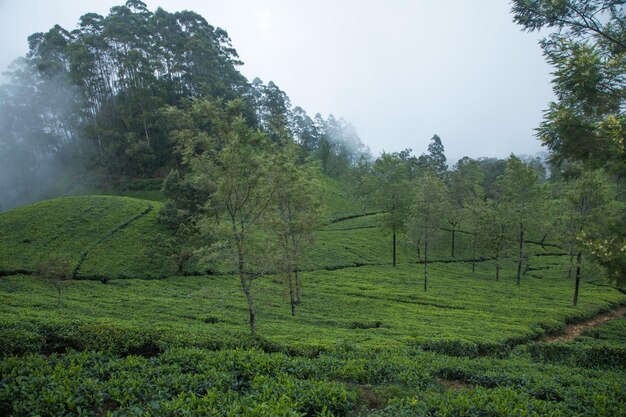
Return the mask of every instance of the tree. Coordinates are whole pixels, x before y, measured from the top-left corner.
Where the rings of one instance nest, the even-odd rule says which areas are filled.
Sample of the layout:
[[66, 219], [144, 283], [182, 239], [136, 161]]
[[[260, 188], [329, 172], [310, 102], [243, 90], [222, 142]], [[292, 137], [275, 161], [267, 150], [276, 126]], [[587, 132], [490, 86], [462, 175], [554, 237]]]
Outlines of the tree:
[[[478, 214], [474, 209], [482, 203], [483, 195], [482, 184], [484, 180], [484, 175], [478, 162], [466, 157], [460, 160], [455, 164], [454, 169], [446, 178], [448, 183], [449, 197], [451, 204], [451, 208], [447, 214], [447, 221], [451, 228], [452, 239], [451, 240], [451, 256], [455, 258], [455, 240], [457, 229], [464, 222], [467, 226], [472, 226], [474, 231], [476, 231]], [[473, 232], [473, 251], [475, 259], [476, 241], [476, 236]]]
[[369, 176], [367, 189], [369, 190], [370, 199], [373, 205], [382, 210], [387, 214], [383, 222], [383, 227], [391, 229], [392, 235], [392, 265], [396, 268], [397, 260], [397, 234], [404, 226], [406, 214], [410, 199], [410, 188], [406, 166], [400, 158], [391, 154], [383, 153], [374, 163]]
[[626, 176], [626, 151], [624, 147], [626, 132], [626, 117], [623, 111], [626, 100], [626, 12], [622, 0], [513, 0], [514, 21], [528, 31], [551, 29], [556, 30], [540, 42], [548, 62], [555, 68], [553, 86], [557, 101], [550, 104], [543, 121], [536, 134], [551, 151], [551, 158], [556, 161], [578, 160], [594, 168], [602, 167], [621, 176]]
[[57, 256], [45, 259], [39, 262], [35, 267], [35, 274], [49, 282], [57, 291], [58, 296], [57, 307], [61, 308], [62, 302], [62, 287], [64, 282], [72, 279], [70, 263], [66, 258]]
[[427, 291], [428, 285], [428, 245], [430, 240], [439, 228], [445, 214], [449, 209], [448, 197], [445, 183], [433, 172], [427, 172], [420, 180], [416, 182], [413, 191], [413, 203], [410, 208], [409, 216], [406, 222], [407, 233], [414, 235], [422, 235], [424, 244], [424, 291]]
[[509, 240], [509, 234], [507, 234], [507, 219], [503, 207], [495, 200], [488, 200], [482, 207], [478, 214], [478, 228], [479, 232], [477, 238], [481, 242], [481, 246], [489, 253], [492, 254], [495, 264], [496, 271], [495, 280], [499, 281], [500, 277], [501, 265], [500, 261]]
[[190, 124], [185, 128], [171, 132], [182, 160], [189, 170], [187, 181], [203, 184], [201, 188], [213, 191], [204, 205], [204, 211], [199, 214], [199, 228], [206, 233], [212, 234], [211, 238], [215, 243], [206, 248], [228, 262], [236, 270], [248, 305], [250, 332], [254, 337], [256, 327], [254, 301], [252, 290], [254, 280], [265, 275], [269, 270], [270, 256], [257, 229], [268, 208], [274, 199], [274, 187], [270, 168], [272, 164], [269, 144], [264, 134], [250, 127], [242, 114], [244, 103], [240, 100], [234, 100], [223, 104], [219, 101], [195, 100], [182, 116]]
[[434, 170], [439, 176], [446, 172], [448, 167], [446, 163], [447, 159], [444, 153], [444, 147], [440, 138], [436, 133], [431, 139], [431, 142], [428, 147], [428, 154], [422, 154], [418, 159], [418, 164], [425, 168], [427, 167]]
[[538, 175], [532, 168], [525, 164], [518, 158], [512, 155], [507, 161], [507, 165], [504, 174], [500, 176], [496, 182], [496, 187], [497, 199], [504, 209], [510, 222], [517, 225], [518, 231], [518, 244], [519, 242], [517, 277], [516, 283], [520, 286], [522, 271], [522, 265], [524, 258], [524, 242], [525, 236], [531, 224], [536, 221], [540, 212], [544, 194], [544, 190], [539, 183]]
[[270, 217], [269, 226], [277, 240], [277, 251], [276, 255], [279, 271], [285, 276], [290, 298], [291, 314], [295, 316], [296, 312], [296, 306], [301, 303], [301, 293], [300, 270], [314, 239], [314, 233], [320, 226], [322, 222], [322, 207], [320, 186], [316, 180], [316, 173], [309, 167], [297, 165], [297, 153], [294, 145], [285, 148], [278, 158], [274, 174], [275, 182], [276, 210]]
[[448, 222], [452, 227], [452, 239], [451, 250], [453, 258], [454, 256], [455, 231], [461, 220], [472, 236], [472, 272], [475, 272], [476, 254], [478, 242], [478, 235], [480, 227], [480, 217], [484, 204], [484, 193], [483, 188], [484, 178], [484, 174], [478, 162], [468, 157], [464, 157], [458, 161], [448, 178], [452, 205]]
[[576, 263], [575, 286], [573, 301], [573, 306], [577, 305], [579, 293], [582, 263], [583, 241], [590, 239], [595, 235], [602, 234], [602, 229], [606, 222], [608, 212], [607, 205], [610, 201], [608, 189], [608, 186], [601, 173], [586, 171], [582, 173], [581, 177], [571, 184], [566, 194], [567, 200], [569, 204], [570, 224], [571, 225], [570, 232], [571, 239], [578, 241], [576, 248]]

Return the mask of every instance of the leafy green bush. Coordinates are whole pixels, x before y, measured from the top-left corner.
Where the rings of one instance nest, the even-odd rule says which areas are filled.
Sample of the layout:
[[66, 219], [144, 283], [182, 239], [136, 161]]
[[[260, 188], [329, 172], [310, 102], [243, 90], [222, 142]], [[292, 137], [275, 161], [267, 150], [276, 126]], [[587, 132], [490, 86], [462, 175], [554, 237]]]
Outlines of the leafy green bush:
[[34, 326], [25, 324], [18, 325], [6, 328], [0, 328], [0, 356], [9, 355], [14, 355], [33, 352], [40, 352], [45, 345], [46, 339], [40, 334], [39, 334]]

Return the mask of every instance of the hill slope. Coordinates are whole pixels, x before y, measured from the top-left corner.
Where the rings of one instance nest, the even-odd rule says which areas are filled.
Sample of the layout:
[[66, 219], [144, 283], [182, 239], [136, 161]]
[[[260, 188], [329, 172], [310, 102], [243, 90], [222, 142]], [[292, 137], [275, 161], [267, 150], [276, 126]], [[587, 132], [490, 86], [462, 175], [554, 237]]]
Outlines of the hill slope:
[[74, 196], [54, 199], [19, 208], [0, 214], [0, 272], [6, 274], [15, 271], [31, 271], [39, 261], [51, 256], [62, 256], [69, 259], [77, 277], [120, 277], [124, 276], [147, 277], [165, 276], [168, 267], [161, 262], [152, 262], [149, 255], [149, 248], [154, 235], [162, 231], [156, 221], [161, 203], [124, 197], [102, 196]]

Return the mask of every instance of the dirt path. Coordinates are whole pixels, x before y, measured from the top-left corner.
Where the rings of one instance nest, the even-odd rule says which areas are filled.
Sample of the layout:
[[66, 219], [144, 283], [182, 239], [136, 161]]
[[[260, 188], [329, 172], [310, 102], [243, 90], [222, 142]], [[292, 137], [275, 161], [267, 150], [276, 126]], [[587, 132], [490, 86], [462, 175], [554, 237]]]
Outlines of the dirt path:
[[626, 314], [626, 306], [623, 306], [618, 309], [602, 314], [581, 322], [567, 326], [563, 332], [556, 335], [545, 336], [540, 339], [540, 341], [549, 343], [554, 342], [562, 342], [571, 340], [581, 335], [586, 330], [597, 327], [611, 320], [616, 319]]

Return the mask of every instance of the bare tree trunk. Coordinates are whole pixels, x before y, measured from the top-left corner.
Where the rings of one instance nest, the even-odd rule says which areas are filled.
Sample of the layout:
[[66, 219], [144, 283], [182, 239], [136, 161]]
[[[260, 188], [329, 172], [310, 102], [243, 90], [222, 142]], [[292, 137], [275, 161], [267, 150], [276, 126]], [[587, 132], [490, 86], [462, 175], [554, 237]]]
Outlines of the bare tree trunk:
[[296, 295], [296, 303], [299, 304], [301, 303], [301, 291], [300, 278], [298, 265], [296, 265], [294, 273], [295, 275]]
[[[235, 231], [235, 238], [237, 246], [238, 256], [238, 270], [243, 291], [246, 297], [249, 313], [249, 323], [251, 336], [255, 336], [255, 313], [253, 296], [251, 292], [251, 277], [246, 276], [244, 255], [241, 238]], [[233, 229], [236, 230], [236, 227], [233, 218]]]
[[476, 233], [473, 234], [472, 249], [472, 273], [475, 273], [476, 259], [477, 239]]
[[575, 287], [574, 297], [573, 302], [573, 306], [576, 306], [578, 301], [580, 282], [581, 263], [582, 255], [580, 251], [578, 251], [577, 256], [576, 274]]
[[290, 297], [291, 311], [291, 315], [294, 316], [296, 315], [296, 302], [297, 304], [296, 298], [294, 284], [291, 270], [289, 268], [287, 271], [288, 277], [289, 293]]
[[61, 288], [60, 284], [58, 285], [56, 285], [56, 287], [58, 294], [58, 302], [57, 307], [60, 308], [62, 304], [61, 295]]
[[452, 229], [451, 249], [451, 255], [454, 259], [455, 255], [455, 240], [456, 226], [453, 226]]
[[524, 230], [523, 223], [520, 223], [520, 228], [519, 249], [518, 263], [517, 274], [517, 280], [516, 284], [519, 286], [521, 282], [522, 263], [523, 259], [523, 248]]
[[496, 273], [496, 281], [499, 281], [500, 273], [500, 269], [499, 254], [499, 248], [497, 248], [496, 251], [495, 259]]
[[427, 255], [428, 245], [428, 238], [426, 237], [424, 241], [424, 260], [425, 258], [424, 265], [424, 291], [427, 291], [428, 283], [428, 259]]
[[396, 267], [396, 233], [395, 226], [393, 226], [392, 229], [392, 240], [393, 240], [392, 244], [393, 248], [392, 253], [392, 258], [393, 267]]
[[421, 243], [421, 238], [419, 238], [417, 242], [417, 250], [418, 262], [421, 262], [421, 251], [420, 247]]

